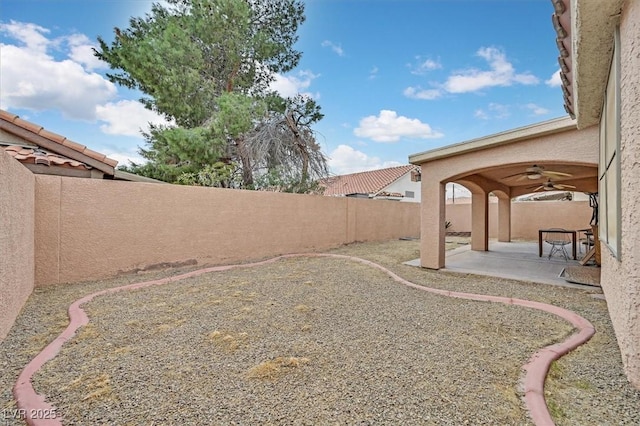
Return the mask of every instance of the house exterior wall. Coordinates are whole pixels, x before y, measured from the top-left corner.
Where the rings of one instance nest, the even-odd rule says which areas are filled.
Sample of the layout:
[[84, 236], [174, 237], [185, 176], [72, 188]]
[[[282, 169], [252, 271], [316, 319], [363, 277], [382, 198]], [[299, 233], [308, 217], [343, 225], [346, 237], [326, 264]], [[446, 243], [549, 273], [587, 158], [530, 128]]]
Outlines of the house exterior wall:
[[288, 253], [321, 250], [356, 241], [383, 240], [419, 234], [419, 204], [387, 201], [235, 190], [72, 178], [38, 175], [35, 180], [38, 199], [36, 210], [36, 286], [110, 277], [122, 273], [162, 266], [188, 264], [222, 264], [262, 258]]
[[34, 178], [31, 172], [0, 149], [0, 340], [4, 339], [33, 289], [34, 285]]
[[640, 211], [640, 200], [638, 196], [640, 185], [640, 174], [637, 169], [640, 162], [640, 106], [637, 101], [640, 97], [640, 28], [640, 1], [625, 1], [623, 8], [620, 25], [620, 152], [620, 164], [621, 251], [619, 260], [614, 257], [605, 245], [602, 246], [601, 261], [601, 283], [606, 297], [610, 315], [616, 334], [628, 378], [636, 388], [640, 388]]
[[413, 182], [411, 179], [411, 173], [408, 173], [403, 176], [382, 190], [391, 193], [399, 193], [405, 195], [405, 191], [412, 191], [414, 194], [414, 198], [403, 197], [401, 200], [403, 202], [412, 202], [419, 203], [421, 199], [421, 186], [420, 182]]
[[[592, 210], [587, 201], [539, 201], [535, 202], [511, 202], [511, 239], [537, 240], [539, 229], [558, 227], [575, 230], [589, 228]], [[448, 231], [459, 232], [471, 232], [471, 204], [446, 204], [446, 220], [451, 222], [452, 226]], [[489, 202], [489, 238], [498, 238], [498, 202]]]

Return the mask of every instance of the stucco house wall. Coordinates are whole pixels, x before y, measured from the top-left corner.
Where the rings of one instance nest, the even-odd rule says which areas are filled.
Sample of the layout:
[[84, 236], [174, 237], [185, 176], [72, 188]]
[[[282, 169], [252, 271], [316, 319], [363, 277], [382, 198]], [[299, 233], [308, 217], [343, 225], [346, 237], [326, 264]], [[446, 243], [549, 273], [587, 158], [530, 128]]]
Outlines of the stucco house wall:
[[[401, 193], [404, 197], [399, 201], [406, 202], [410, 202], [419, 203], [421, 199], [421, 187], [420, 182], [415, 182], [411, 180], [411, 173], [407, 173], [397, 180], [386, 187], [384, 191], [392, 193]], [[413, 192], [413, 198], [407, 196], [407, 191]]]
[[34, 177], [31, 172], [0, 149], [0, 341], [5, 337], [34, 287]]
[[640, 169], [640, 79], [640, 1], [626, 1], [623, 6], [620, 24], [621, 57], [620, 88], [620, 167], [621, 249], [620, 258], [616, 259], [606, 247], [602, 245], [601, 262], [601, 281], [602, 285], [628, 377], [635, 387], [640, 388], [640, 196]]

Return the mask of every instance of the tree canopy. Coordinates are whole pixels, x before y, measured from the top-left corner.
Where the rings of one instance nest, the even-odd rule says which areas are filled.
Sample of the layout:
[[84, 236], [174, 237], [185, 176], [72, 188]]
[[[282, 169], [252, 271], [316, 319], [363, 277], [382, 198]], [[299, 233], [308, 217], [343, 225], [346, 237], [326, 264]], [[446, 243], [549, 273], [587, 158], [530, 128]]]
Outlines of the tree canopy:
[[110, 45], [100, 37], [96, 56], [110, 64], [112, 71], [106, 75], [112, 82], [142, 92], [141, 102], [147, 107], [174, 121], [176, 126], [153, 126], [145, 136], [147, 146], [139, 151], [148, 163], [131, 165], [129, 171], [172, 182], [248, 188], [256, 188], [255, 176], [277, 175], [292, 182], [299, 178], [299, 188], [305, 188], [308, 181], [327, 175], [326, 159], [316, 142], [311, 126], [323, 117], [315, 100], [302, 96], [285, 99], [267, 89], [276, 74], [295, 69], [302, 54], [294, 49], [297, 29], [304, 21], [304, 6], [299, 0], [166, 0], [167, 7], [156, 3], [145, 17], [132, 17], [128, 29], [114, 28], [115, 37]]

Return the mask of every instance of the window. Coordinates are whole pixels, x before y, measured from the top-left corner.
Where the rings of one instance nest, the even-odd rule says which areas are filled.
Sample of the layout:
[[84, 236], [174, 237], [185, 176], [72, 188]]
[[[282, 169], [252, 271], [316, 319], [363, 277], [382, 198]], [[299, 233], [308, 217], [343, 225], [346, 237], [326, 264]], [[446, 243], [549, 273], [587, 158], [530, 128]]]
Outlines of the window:
[[606, 245], [615, 257], [619, 259], [620, 253], [620, 125], [620, 114], [619, 65], [620, 59], [619, 44], [619, 31], [617, 28], [614, 39], [614, 49], [600, 122], [599, 185], [599, 240]]

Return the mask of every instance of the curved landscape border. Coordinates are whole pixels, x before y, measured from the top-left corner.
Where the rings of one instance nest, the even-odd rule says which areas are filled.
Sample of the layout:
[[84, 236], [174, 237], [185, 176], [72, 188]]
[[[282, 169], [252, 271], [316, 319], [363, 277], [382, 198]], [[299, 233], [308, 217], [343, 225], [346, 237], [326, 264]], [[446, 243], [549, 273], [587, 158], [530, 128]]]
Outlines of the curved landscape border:
[[61, 419], [54, 415], [55, 407], [45, 401], [45, 396], [36, 393], [31, 381], [34, 374], [47, 362], [56, 356], [64, 344], [73, 337], [78, 329], [88, 323], [89, 319], [82, 305], [101, 295], [165, 284], [208, 273], [240, 268], [249, 268], [268, 264], [283, 259], [301, 257], [326, 257], [344, 259], [361, 263], [382, 271], [397, 282], [416, 289], [449, 297], [519, 306], [536, 309], [553, 314], [571, 323], [578, 331], [562, 342], [544, 347], [536, 352], [523, 367], [525, 374], [523, 382], [524, 402], [534, 423], [539, 426], [554, 424], [544, 398], [544, 383], [551, 363], [589, 340], [595, 334], [595, 329], [589, 321], [572, 311], [549, 304], [521, 299], [451, 291], [427, 287], [412, 283], [379, 264], [361, 258], [345, 255], [321, 253], [304, 253], [283, 255], [259, 262], [211, 267], [161, 279], [143, 282], [102, 290], [83, 297], [72, 303], [68, 309], [69, 323], [66, 329], [27, 364], [19, 376], [13, 388], [13, 393], [19, 412], [23, 414], [28, 425], [36, 426], [54, 426], [62, 425]]

